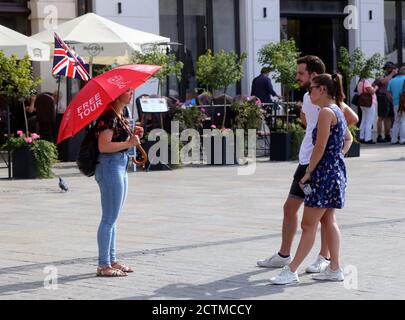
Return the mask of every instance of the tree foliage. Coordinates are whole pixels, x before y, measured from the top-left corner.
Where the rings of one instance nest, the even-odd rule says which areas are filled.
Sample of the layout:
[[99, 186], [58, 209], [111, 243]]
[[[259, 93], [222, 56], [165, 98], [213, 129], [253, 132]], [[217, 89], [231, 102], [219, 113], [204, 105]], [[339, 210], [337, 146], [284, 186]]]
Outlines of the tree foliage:
[[178, 80], [181, 80], [181, 72], [183, 67], [183, 63], [177, 60], [176, 54], [168, 54], [155, 46], [150, 50], [144, 52], [136, 51], [133, 54], [131, 59], [132, 63], [139, 64], [155, 65], [163, 67], [159, 71], [154, 74], [153, 77], [158, 79], [160, 88], [168, 76], [172, 75], [176, 76]]
[[272, 76], [275, 81], [280, 83], [287, 89], [293, 90], [299, 87], [296, 80], [296, 61], [300, 54], [293, 39], [288, 40], [284, 39], [277, 43], [273, 42], [269, 43], [259, 50], [258, 54], [259, 56], [258, 62], [274, 71]]
[[34, 78], [31, 63], [27, 54], [22, 60], [17, 60], [16, 56], [7, 57], [2, 50], [0, 52], [0, 95], [13, 98], [26, 98], [32, 95], [32, 91], [38, 87], [42, 81], [40, 78]]
[[241, 80], [243, 73], [243, 65], [247, 58], [247, 56], [244, 52], [240, 56], [233, 51], [227, 52], [222, 49], [218, 52], [214, 54], [209, 49], [206, 54], [200, 56], [197, 61], [196, 70], [196, 76], [199, 84], [205, 88], [207, 92], [213, 93], [213, 91], [222, 89], [225, 94], [231, 85]]

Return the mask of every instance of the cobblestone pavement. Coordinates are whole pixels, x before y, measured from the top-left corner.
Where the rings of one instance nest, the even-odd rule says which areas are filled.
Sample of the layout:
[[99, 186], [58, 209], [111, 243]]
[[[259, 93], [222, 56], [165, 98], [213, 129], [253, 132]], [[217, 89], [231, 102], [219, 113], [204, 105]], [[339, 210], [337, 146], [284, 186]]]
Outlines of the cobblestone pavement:
[[[269, 286], [269, 279], [280, 271], [255, 267], [257, 260], [269, 256], [278, 250], [281, 238], [282, 207], [297, 163], [259, 161], [254, 175], [237, 176], [237, 167], [189, 167], [172, 171], [138, 172], [129, 174], [129, 195], [118, 225], [118, 251], [120, 260], [135, 267], [136, 271], [125, 278], [99, 278], [95, 276], [97, 251], [96, 236], [100, 213], [98, 188], [93, 178], [81, 176], [72, 163], [59, 164], [54, 171], [65, 178], [71, 190], [66, 193], [59, 192], [57, 179], [43, 180], [14, 180], [0, 179], [1, 222], [0, 227], [0, 299], [405, 299], [405, 278], [403, 273], [405, 230], [405, 188], [404, 184], [405, 146], [364, 146], [361, 157], [347, 159], [349, 178], [346, 209], [337, 212], [342, 233], [341, 254], [347, 276], [345, 283], [318, 283], [303, 273], [306, 265], [315, 258], [319, 247], [319, 235], [313, 250], [300, 269], [302, 284], [290, 286]], [[6, 177], [6, 169], [0, 169], [0, 177]], [[57, 281], [49, 281], [55, 274]], [[294, 250], [299, 238], [297, 233]]]

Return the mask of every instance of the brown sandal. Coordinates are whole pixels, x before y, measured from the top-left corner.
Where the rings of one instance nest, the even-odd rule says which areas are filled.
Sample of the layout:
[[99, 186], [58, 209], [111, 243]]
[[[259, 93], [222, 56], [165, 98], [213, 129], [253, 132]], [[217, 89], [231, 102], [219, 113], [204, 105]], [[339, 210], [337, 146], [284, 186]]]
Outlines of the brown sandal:
[[96, 275], [102, 277], [123, 277], [127, 276], [127, 273], [122, 270], [117, 269], [115, 268], [109, 267], [101, 268], [99, 267], [98, 266]]
[[134, 272], [134, 270], [130, 267], [123, 264], [118, 263], [120, 262], [114, 262], [116, 263], [112, 263], [111, 266], [113, 268], [119, 270], [123, 272], [128, 273]]

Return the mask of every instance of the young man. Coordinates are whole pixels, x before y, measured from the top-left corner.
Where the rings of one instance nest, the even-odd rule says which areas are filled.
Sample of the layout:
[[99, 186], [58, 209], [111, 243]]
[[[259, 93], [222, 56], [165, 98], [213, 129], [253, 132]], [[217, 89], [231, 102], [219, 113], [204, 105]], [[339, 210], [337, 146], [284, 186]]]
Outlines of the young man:
[[[299, 164], [294, 175], [289, 194], [284, 204], [284, 215], [282, 229], [282, 243], [279, 251], [271, 257], [257, 262], [258, 267], [277, 268], [281, 268], [289, 264], [291, 261], [290, 253], [292, 244], [298, 225], [298, 212], [304, 200], [305, 196], [303, 191], [299, 185], [299, 182], [305, 174], [314, 147], [312, 143], [312, 132], [317, 124], [320, 108], [312, 104], [308, 92], [304, 96], [300, 117], [303, 123], [306, 127], [305, 135], [300, 148], [299, 157]], [[320, 74], [325, 73], [325, 65], [319, 57], [308, 55], [297, 60], [297, 71], [296, 78], [301, 88], [309, 88], [312, 78]], [[321, 228], [321, 249], [317, 260], [306, 269], [306, 273], [319, 273], [326, 269], [329, 264], [329, 251], [327, 245], [325, 232]], [[343, 111], [348, 125], [357, 123], [358, 119], [357, 115], [349, 106], [345, 105]]]

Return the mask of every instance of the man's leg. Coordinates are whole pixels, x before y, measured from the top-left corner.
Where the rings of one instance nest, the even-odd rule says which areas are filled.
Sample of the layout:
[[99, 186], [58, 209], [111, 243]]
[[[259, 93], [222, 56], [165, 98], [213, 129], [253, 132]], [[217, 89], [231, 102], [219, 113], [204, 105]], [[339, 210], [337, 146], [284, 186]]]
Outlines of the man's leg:
[[290, 252], [295, 233], [296, 233], [298, 225], [298, 211], [303, 202], [305, 195], [299, 185], [299, 182], [305, 174], [307, 165], [300, 165], [297, 168], [291, 186], [288, 197], [283, 207], [284, 215], [282, 229], [282, 242], [280, 251], [276, 253], [270, 258], [258, 261], [257, 265], [261, 267], [276, 268], [284, 266], [291, 262]]
[[290, 256], [291, 246], [298, 227], [298, 212], [303, 202], [303, 199], [296, 197], [290, 195], [287, 199], [283, 207], [284, 211], [283, 223], [282, 228], [282, 243], [280, 249], [279, 254], [283, 256]]

